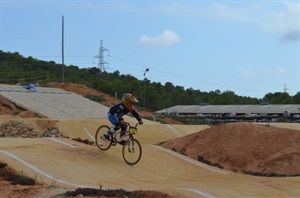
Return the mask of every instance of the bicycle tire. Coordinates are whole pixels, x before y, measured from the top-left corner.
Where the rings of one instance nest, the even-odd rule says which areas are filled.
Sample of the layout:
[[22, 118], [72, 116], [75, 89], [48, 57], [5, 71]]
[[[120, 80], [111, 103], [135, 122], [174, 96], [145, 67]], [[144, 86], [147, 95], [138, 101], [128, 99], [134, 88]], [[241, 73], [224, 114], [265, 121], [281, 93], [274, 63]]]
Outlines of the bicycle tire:
[[128, 165], [133, 165], [137, 164], [140, 160], [142, 155], [142, 149], [141, 145], [138, 140], [134, 139], [131, 139], [127, 140], [122, 149], [122, 154], [123, 158]]
[[112, 136], [110, 136], [110, 141], [106, 140], [103, 140], [102, 137], [103, 135], [107, 133], [107, 132], [110, 128], [106, 125], [101, 125], [103, 126], [100, 126], [97, 130], [95, 134], [95, 142], [97, 146], [99, 149], [104, 151], [109, 149], [112, 145]]

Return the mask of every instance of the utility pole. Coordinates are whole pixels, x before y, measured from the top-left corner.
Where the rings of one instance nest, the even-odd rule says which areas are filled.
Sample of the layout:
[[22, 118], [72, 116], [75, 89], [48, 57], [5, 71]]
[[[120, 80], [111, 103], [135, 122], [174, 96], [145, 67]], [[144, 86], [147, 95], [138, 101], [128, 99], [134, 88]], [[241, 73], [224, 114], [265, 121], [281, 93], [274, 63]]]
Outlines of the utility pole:
[[110, 51], [102, 46], [102, 41], [101, 39], [100, 46], [98, 54], [93, 58], [99, 58], [98, 66], [101, 71], [105, 71], [106, 70], [105, 65], [105, 64], [109, 64], [105, 61], [104, 60], [104, 51]]
[[146, 104], [146, 88], [145, 90], [146, 84], [146, 73], [149, 72], [149, 68], [146, 68], [143, 74], [144, 76], [144, 99], [143, 103], [144, 101], [143, 105], [144, 111], [146, 107], [146, 106], [145, 102]]
[[64, 14], [62, 17], [62, 83], [64, 83]]
[[286, 83], [284, 83], [284, 87], [283, 91], [284, 93], [288, 93], [288, 89], [289, 90], [286, 86]]

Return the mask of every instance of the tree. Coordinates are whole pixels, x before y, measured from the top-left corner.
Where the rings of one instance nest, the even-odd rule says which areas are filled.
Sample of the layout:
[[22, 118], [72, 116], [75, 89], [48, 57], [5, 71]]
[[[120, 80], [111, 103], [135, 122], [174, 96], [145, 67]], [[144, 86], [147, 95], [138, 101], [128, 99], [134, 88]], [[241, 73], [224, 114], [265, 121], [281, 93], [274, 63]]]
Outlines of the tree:
[[269, 93], [264, 96], [263, 99], [264, 102], [267, 102], [271, 104], [292, 104], [293, 100], [292, 97], [290, 97], [288, 93], [284, 92], [276, 92], [274, 93]]
[[300, 92], [297, 92], [297, 94], [293, 96], [293, 103], [296, 104], [300, 104]]
[[[137, 96], [140, 101], [141, 101], [139, 105], [142, 106], [144, 98], [144, 89], [146, 92], [146, 107], [149, 109], [154, 111], [176, 105], [198, 105], [201, 103], [205, 103], [217, 105], [220, 104], [258, 104], [262, 101], [274, 104], [300, 104], [300, 91], [293, 97], [285, 93], [278, 92], [266, 94], [263, 99], [259, 99], [250, 97], [242, 97], [237, 95], [232, 91], [228, 90], [221, 93], [218, 89], [214, 91], [207, 92], [203, 92], [189, 88], [185, 90], [183, 86], [174, 86], [171, 82], [167, 82], [163, 85], [157, 82], [152, 82], [147, 79], [139, 80], [134, 76], [127, 74], [122, 74], [117, 70], [111, 73], [103, 71], [96, 67], [84, 68], [80, 68], [75, 65], [65, 66], [65, 82], [71, 82], [86, 85], [93, 88], [111, 95], [115, 95], [116, 90], [119, 96], [126, 92], [130, 92]], [[57, 64], [53, 61], [48, 62], [31, 57], [25, 58], [17, 52], [12, 53], [8, 52], [4, 52], [0, 50], [0, 83], [15, 84], [19, 78], [23, 78], [22, 81], [26, 81], [23, 79], [38, 79], [37, 76], [49, 76], [49, 82], [61, 82], [62, 76], [62, 64]]]

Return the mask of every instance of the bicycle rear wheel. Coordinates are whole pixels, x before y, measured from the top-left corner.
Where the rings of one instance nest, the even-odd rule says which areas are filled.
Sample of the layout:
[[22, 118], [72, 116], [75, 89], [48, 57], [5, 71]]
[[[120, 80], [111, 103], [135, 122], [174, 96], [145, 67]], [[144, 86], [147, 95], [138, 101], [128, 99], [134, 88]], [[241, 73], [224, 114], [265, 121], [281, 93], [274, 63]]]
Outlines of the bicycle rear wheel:
[[106, 125], [103, 125], [99, 127], [96, 132], [95, 136], [95, 140], [96, 144], [99, 149], [104, 151], [109, 149], [111, 147], [112, 143], [112, 136], [110, 136], [110, 140], [102, 139], [103, 135], [107, 133], [107, 132], [110, 128]]
[[122, 150], [122, 154], [123, 158], [127, 164], [131, 165], [135, 165], [136, 164], [140, 161], [142, 154], [142, 148], [138, 140], [134, 139], [129, 139], [124, 145]]

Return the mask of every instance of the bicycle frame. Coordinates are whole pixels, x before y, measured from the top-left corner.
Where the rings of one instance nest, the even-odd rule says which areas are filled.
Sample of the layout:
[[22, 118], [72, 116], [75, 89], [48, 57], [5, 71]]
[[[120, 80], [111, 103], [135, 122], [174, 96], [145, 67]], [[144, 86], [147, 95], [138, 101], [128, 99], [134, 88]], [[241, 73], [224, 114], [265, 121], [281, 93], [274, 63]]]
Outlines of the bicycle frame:
[[117, 135], [123, 132], [125, 132], [125, 136], [129, 136], [128, 140], [129, 138], [131, 141], [134, 137], [133, 135], [137, 133], [137, 127], [139, 123], [138, 122], [135, 126], [131, 126], [129, 122], [127, 122], [125, 123], [126, 129], [125, 131], [120, 131], [116, 132], [113, 134], [112, 135], [113, 139], [112, 140], [112, 145], [114, 146], [116, 145], [118, 140]]
[[[126, 122], [126, 124], [125, 122], [126, 128], [125, 135], [129, 137], [128, 138], [123, 145], [122, 152], [122, 154], [123, 158], [128, 165], [134, 165], [140, 161], [142, 153], [142, 149], [141, 145], [138, 140], [134, 138], [134, 136], [137, 132], [137, 128], [138, 122], [135, 126], [131, 126], [130, 123]], [[106, 134], [110, 127], [106, 125], [101, 125], [97, 130], [95, 136], [95, 138], [96, 144], [99, 149], [103, 151], [107, 150], [112, 146], [116, 146], [118, 143], [118, 139], [117, 137], [119, 133], [123, 132], [125, 131], [120, 131], [116, 132], [111, 135], [110, 136], [110, 141], [103, 140], [102, 138], [104, 134]]]

